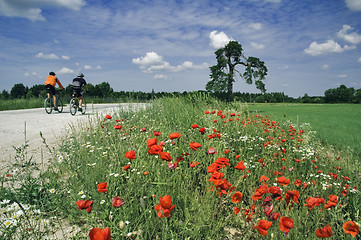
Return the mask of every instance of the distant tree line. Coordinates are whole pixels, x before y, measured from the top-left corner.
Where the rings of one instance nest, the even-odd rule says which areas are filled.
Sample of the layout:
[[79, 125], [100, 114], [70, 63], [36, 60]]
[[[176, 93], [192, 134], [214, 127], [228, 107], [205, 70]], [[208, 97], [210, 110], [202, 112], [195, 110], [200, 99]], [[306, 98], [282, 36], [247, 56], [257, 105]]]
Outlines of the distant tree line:
[[[303, 97], [295, 98], [289, 97], [282, 92], [262, 93], [249, 93], [233, 92], [232, 97], [234, 101], [264, 103], [266, 102], [271, 103], [350, 103], [361, 103], [361, 89], [348, 88], [344, 85], [340, 85], [338, 88], [325, 90], [325, 96], [309, 96], [306, 93]], [[86, 93], [86, 97], [97, 98], [101, 99], [104, 101], [124, 101], [124, 102], [137, 100], [138, 101], [148, 101], [155, 98], [174, 96], [186, 96], [189, 94], [193, 94], [195, 92], [155, 92], [153, 89], [151, 92], [131, 91], [114, 91], [108, 82], [102, 82], [102, 83], [95, 85], [89, 83], [88, 86], [89, 91]], [[43, 84], [34, 85], [30, 88], [21, 83], [18, 83], [13, 86], [10, 92], [3, 90], [0, 94], [0, 99], [4, 100], [9, 99], [17, 99], [44, 98], [46, 95], [46, 91]], [[202, 90], [196, 91], [197, 92], [208, 93], [212, 96], [222, 100], [227, 100], [227, 93], [215, 92], [209, 92]], [[70, 83], [65, 89], [65, 91], [58, 91], [59, 95], [63, 97], [71, 97], [72, 92]]]

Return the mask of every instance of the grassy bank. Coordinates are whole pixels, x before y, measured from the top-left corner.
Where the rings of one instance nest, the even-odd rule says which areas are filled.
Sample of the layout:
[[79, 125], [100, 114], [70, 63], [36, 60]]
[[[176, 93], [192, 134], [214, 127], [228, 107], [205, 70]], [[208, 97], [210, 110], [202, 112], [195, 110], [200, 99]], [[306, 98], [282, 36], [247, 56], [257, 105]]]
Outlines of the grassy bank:
[[248, 109], [252, 112], [270, 116], [278, 121], [285, 121], [290, 120], [295, 123], [301, 124], [302, 123], [309, 123], [313, 130], [317, 132], [317, 136], [326, 144], [330, 144], [340, 148], [347, 148], [349, 147], [354, 150], [356, 155], [358, 155], [360, 162], [361, 160], [361, 134], [354, 134], [361, 131], [361, 104], [248, 104]]
[[[43, 108], [44, 106], [44, 102], [45, 96], [44, 98], [40, 98], [20, 99], [16, 99], [0, 100], [0, 111], [13, 110], [25, 109], [38, 108]], [[110, 98], [88, 97], [86, 97], [86, 99], [87, 103], [91, 104], [110, 103], [139, 102], [137, 99], [123, 99], [125, 100]], [[63, 105], [67, 105], [70, 101], [70, 97], [66, 97], [62, 97]]]
[[[329, 226], [332, 230], [332, 239], [351, 239], [350, 231], [342, 226], [361, 222], [358, 210], [361, 208], [360, 179], [353, 157], [346, 151], [337, 151], [320, 143], [308, 125], [301, 126], [287, 122], [283, 124], [271, 117], [255, 113], [249, 114], [245, 105], [226, 105], [204, 95], [198, 95], [187, 98], [164, 98], [153, 102], [147, 109], [136, 112], [123, 110], [109, 115], [103, 115], [82, 125], [73, 127], [47, 172], [33, 182], [32, 191], [22, 191], [31, 181], [25, 180], [26, 185], [19, 189], [1, 188], [2, 208], [27, 199], [27, 215], [22, 214], [16, 222], [11, 222], [1, 229], [1, 237], [18, 236], [25, 238], [50, 234], [55, 221], [66, 220], [80, 229], [72, 239], [85, 239], [90, 232], [101, 231], [111, 234], [112, 239], [254, 239], [266, 238], [284, 239], [286, 235], [290, 239], [315, 239], [317, 230]], [[24, 224], [32, 231], [19, 231], [20, 221], [27, 221], [33, 208], [39, 210], [42, 218], [47, 220], [49, 224], [34, 231], [36, 225]], [[10, 170], [8, 176], [3, 178], [3, 186], [18, 177], [16, 172]]]

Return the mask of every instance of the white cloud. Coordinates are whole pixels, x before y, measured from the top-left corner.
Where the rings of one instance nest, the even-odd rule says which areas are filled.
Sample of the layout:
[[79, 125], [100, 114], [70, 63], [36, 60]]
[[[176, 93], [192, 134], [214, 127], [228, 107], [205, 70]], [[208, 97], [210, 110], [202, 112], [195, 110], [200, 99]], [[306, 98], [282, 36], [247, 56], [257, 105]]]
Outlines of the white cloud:
[[278, 69], [282, 70], [286, 70], [290, 67], [287, 65], [283, 65], [285, 66], [278, 67]]
[[57, 74], [75, 74], [75, 71], [72, 69], [66, 68], [68, 67], [63, 67], [62, 69], [57, 72]]
[[94, 69], [89, 65], [85, 65], [84, 68], [85, 70], [89, 70]]
[[329, 65], [325, 64], [320, 67], [324, 70], [325, 70], [329, 69]]
[[43, 52], [39, 52], [35, 57], [45, 59], [59, 59], [59, 57], [53, 53], [49, 54], [44, 54]]
[[256, 43], [255, 42], [251, 42], [251, 46], [256, 49], [259, 50], [266, 48], [265, 47], [265, 45]]
[[157, 75], [156, 76], [155, 74], [154, 79], [165, 79], [169, 78], [165, 75], [161, 74]]
[[249, 25], [252, 29], [257, 30], [261, 30], [262, 28], [262, 24], [260, 23], [252, 23]]
[[8, 17], [19, 17], [26, 18], [32, 21], [44, 21], [45, 19], [41, 14], [42, 12], [41, 8], [46, 7], [62, 7], [67, 8], [71, 10], [79, 10], [86, 4], [85, 0], [15, 0], [0, 0], [0, 15]]
[[347, 25], [343, 25], [343, 27], [337, 34], [337, 36], [343, 39], [348, 42], [352, 43], [353, 44], [359, 44], [361, 41], [361, 35], [360, 35], [355, 32], [354, 32], [347, 34], [348, 31], [354, 29], [351, 26]]
[[345, 45], [343, 49], [337, 42], [336, 42], [332, 40], [328, 40], [326, 43], [322, 43], [320, 44], [316, 42], [315, 41], [310, 44], [309, 47], [304, 50], [305, 53], [310, 55], [315, 56], [330, 53], [340, 53], [344, 51], [344, 50], [348, 50], [355, 49], [355, 46], [351, 46]]
[[188, 69], [204, 69], [209, 67], [208, 63], [204, 63], [200, 65], [195, 65], [191, 62], [190, 61], [186, 61], [180, 65], [176, 66], [172, 66], [169, 62], [163, 60], [163, 57], [158, 54], [155, 52], [148, 52], [145, 56], [138, 58], [132, 59], [132, 62], [140, 66], [140, 68], [146, 72], [152, 73], [154, 71], [162, 71], [179, 72]]
[[97, 70], [101, 70], [103, 68], [99, 65], [98, 65], [94, 68]]
[[38, 76], [40, 75], [35, 72], [29, 73], [26, 72], [24, 75], [25, 77], [29, 77], [33, 76], [39, 79], [43, 78], [40, 76]]
[[139, 66], [143, 67], [151, 65], [157, 65], [165, 63], [163, 61], [163, 60], [162, 56], [159, 55], [155, 52], [148, 52], [144, 57], [133, 59], [132, 60], [133, 63], [136, 64], [141, 65]]
[[361, 1], [359, 0], [345, 0], [347, 6], [350, 10], [359, 11], [361, 10]]
[[341, 74], [336, 76], [339, 78], [345, 78], [349, 75], [345, 74]]
[[64, 56], [63, 54], [62, 59], [65, 60], [70, 60], [70, 57], [68, 56]]
[[232, 41], [232, 38], [230, 38], [223, 32], [221, 32], [217, 34], [217, 30], [215, 30], [211, 32], [209, 36], [210, 40], [210, 44], [213, 48], [217, 49], [222, 48], [226, 45], [231, 41]]
[[361, 64], [361, 57], [360, 57], [357, 62], [360, 62]]

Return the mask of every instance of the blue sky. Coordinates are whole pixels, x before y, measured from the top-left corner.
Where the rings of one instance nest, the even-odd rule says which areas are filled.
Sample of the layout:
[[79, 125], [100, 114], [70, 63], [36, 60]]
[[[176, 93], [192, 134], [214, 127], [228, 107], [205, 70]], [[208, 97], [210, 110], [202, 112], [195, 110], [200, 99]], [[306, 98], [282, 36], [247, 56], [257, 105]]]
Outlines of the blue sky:
[[[22, 83], [27, 86], [43, 83], [49, 71], [55, 71], [63, 85], [68, 85], [78, 72], [83, 72], [87, 81], [95, 85], [104, 81], [109, 82], [116, 91], [154, 91], [159, 92], [204, 90], [210, 74], [209, 67], [216, 63], [214, 52], [231, 40], [235, 40], [242, 44], [245, 55], [257, 57], [264, 61], [269, 73], [266, 79], [267, 92], [283, 92], [292, 97], [302, 96], [306, 93], [311, 96], [322, 96], [327, 89], [337, 87], [341, 84], [357, 89], [361, 88], [361, 0], [226, 0], [222, 1], [210, 0], [153, 0], [13, 0], [0, 0], [0, 90], [10, 90], [15, 83]], [[254, 85], [247, 85], [241, 78], [234, 83], [234, 91], [259, 93]]]

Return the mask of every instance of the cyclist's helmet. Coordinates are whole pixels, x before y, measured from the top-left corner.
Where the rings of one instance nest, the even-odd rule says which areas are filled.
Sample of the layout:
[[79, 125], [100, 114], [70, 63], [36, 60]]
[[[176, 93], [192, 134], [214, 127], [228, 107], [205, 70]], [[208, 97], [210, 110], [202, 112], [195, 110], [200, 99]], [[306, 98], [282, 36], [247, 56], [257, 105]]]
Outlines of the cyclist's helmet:
[[83, 73], [79, 73], [78, 72], [77, 77], [84, 77], [84, 74]]
[[53, 72], [49, 72], [49, 75], [55, 76], [56, 74]]

